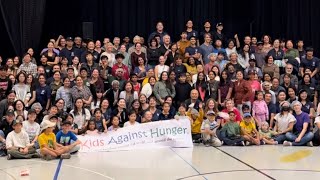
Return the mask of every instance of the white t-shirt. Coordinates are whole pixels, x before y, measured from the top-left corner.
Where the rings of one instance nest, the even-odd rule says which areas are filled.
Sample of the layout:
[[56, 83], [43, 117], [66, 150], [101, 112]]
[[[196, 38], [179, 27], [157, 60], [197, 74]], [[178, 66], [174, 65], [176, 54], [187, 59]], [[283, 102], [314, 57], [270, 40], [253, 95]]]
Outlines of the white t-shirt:
[[124, 123], [124, 127], [131, 126], [135, 126], [141, 124], [138, 122], [134, 122], [136, 123], [132, 124], [128, 121]]
[[23, 124], [23, 129], [28, 135], [31, 142], [36, 136], [40, 134], [40, 125], [36, 122], [32, 123], [32, 124], [28, 121], [24, 121]]
[[289, 113], [289, 114], [285, 116], [281, 115], [281, 113], [278, 113], [274, 118], [276, 121], [278, 127], [277, 131], [279, 131], [284, 132], [288, 127], [289, 123], [294, 122], [295, 125], [296, 119], [293, 115]]
[[27, 133], [26, 132], [22, 130], [20, 133], [16, 133], [15, 131], [11, 131], [8, 135], [6, 139], [6, 147], [9, 148], [14, 146], [15, 147], [24, 148], [29, 145], [30, 145], [29, 137]]

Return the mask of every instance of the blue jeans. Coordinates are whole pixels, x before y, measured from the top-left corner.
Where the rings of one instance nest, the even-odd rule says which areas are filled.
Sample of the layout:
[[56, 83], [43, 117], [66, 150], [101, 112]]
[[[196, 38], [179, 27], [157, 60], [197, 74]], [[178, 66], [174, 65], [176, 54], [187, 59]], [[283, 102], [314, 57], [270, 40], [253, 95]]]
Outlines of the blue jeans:
[[[5, 143], [1, 142], [0, 143], [0, 156], [4, 156], [5, 154]], [[0, 136], [3, 138], [5, 138], [4, 132], [1, 130], [0, 131]]]
[[299, 135], [301, 133], [295, 133], [287, 132], [286, 135], [286, 139], [291, 142], [292, 142], [292, 145], [295, 146], [301, 146], [305, 145], [313, 139], [314, 135], [312, 132], [306, 132], [304, 136], [301, 138], [300, 142], [295, 142], [295, 140]]
[[285, 134], [282, 134], [278, 135], [274, 138], [273, 139], [279, 143], [277, 144], [283, 144], [283, 142], [287, 139]]

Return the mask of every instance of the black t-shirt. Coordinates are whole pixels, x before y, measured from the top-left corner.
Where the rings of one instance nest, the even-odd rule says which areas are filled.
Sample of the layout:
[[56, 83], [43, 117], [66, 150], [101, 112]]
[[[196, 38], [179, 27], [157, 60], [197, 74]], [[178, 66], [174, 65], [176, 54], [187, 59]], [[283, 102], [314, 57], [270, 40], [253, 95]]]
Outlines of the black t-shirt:
[[3, 119], [1, 119], [0, 122], [0, 131], [1, 129], [4, 133], [5, 137], [6, 138], [8, 134], [12, 131], [13, 131], [12, 124], [13, 123], [9, 124], [5, 118]]
[[72, 59], [76, 56], [80, 58], [81, 54], [81, 51], [79, 49], [72, 47], [70, 50], [65, 47], [66, 48], [63, 48], [60, 52], [60, 56], [62, 57], [66, 57], [68, 60], [68, 64], [71, 65], [72, 63]]
[[313, 71], [317, 68], [318, 68], [319, 64], [319, 59], [315, 57], [314, 57], [311, 59], [302, 58], [300, 65], [300, 67], [306, 68], [310, 68], [312, 72]]
[[9, 83], [9, 79], [7, 78], [0, 78], [0, 98], [1, 100], [6, 98], [6, 92], [8, 88]]

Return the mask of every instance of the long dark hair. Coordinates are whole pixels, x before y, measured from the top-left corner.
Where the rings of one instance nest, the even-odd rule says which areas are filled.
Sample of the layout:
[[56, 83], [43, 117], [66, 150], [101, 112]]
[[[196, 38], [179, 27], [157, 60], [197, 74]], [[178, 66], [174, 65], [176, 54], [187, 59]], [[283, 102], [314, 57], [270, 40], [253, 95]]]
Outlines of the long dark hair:
[[[223, 70], [220, 75], [220, 81], [219, 86], [227, 85], [230, 84], [230, 78], [229, 74], [227, 70]], [[222, 76], [223, 73], [226, 73], [227, 77], [227, 78], [225, 81]]]
[[[199, 72], [197, 78], [196, 83], [196, 87], [202, 87], [204, 89], [208, 88], [207, 87], [207, 83], [206, 76], [203, 72]], [[202, 74], [203, 74], [204, 78], [202, 81], [199, 79], [199, 75]]]
[[159, 82], [160, 81], [162, 81], [163, 83], [162, 76], [165, 72], [166, 73], [168, 78], [164, 83], [166, 84], [166, 88], [170, 90], [171, 92], [172, 90], [173, 89], [171, 84], [170, 81], [169, 73], [167, 71], [163, 71], [160, 76]]
[[[76, 114], [80, 115], [77, 107], [76, 104], [77, 101], [80, 100], [82, 101], [82, 99], [83, 98], [80, 97], [76, 98], [74, 105], [74, 115], [78, 115]], [[82, 115], [85, 115], [85, 109], [83, 105], [82, 110]]]

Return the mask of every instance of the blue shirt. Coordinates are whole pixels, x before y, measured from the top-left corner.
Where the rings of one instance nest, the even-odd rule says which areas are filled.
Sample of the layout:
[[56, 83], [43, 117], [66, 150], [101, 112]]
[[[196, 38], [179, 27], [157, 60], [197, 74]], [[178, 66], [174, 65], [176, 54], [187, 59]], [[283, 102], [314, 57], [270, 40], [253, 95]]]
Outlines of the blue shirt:
[[302, 129], [303, 129], [303, 125], [304, 123], [308, 123], [308, 125], [307, 132], [308, 132], [310, 128], [309, 123], [310, 123], [310, 119], [308, 114], [304, 112], [302, 112], [302, 113], [298, 115], [296, 114], [294, 114], [294, 116], [296, 119], [297, 120], [295, 126], [294, 124], [293, 132], [296, 133], [301, 133]]
[[61, 129], [56, 135], [56, 139], [57, 143], [62, 144], [60, 145], [66, 146], [71, 144], [71, 140], [73, 141], [77, 141], [78, 138], [77, 138], [75, 134], [70, 131], [66, 134], [63, 133]]
[[49, 99], [51, 99], [51, 91], [50, 87], [46, 85], [42, 87], [42, 86], [39, 85], [36, 89], [36, 102], [39, 102], [43, 108], [46, 108], [46, 105]]

